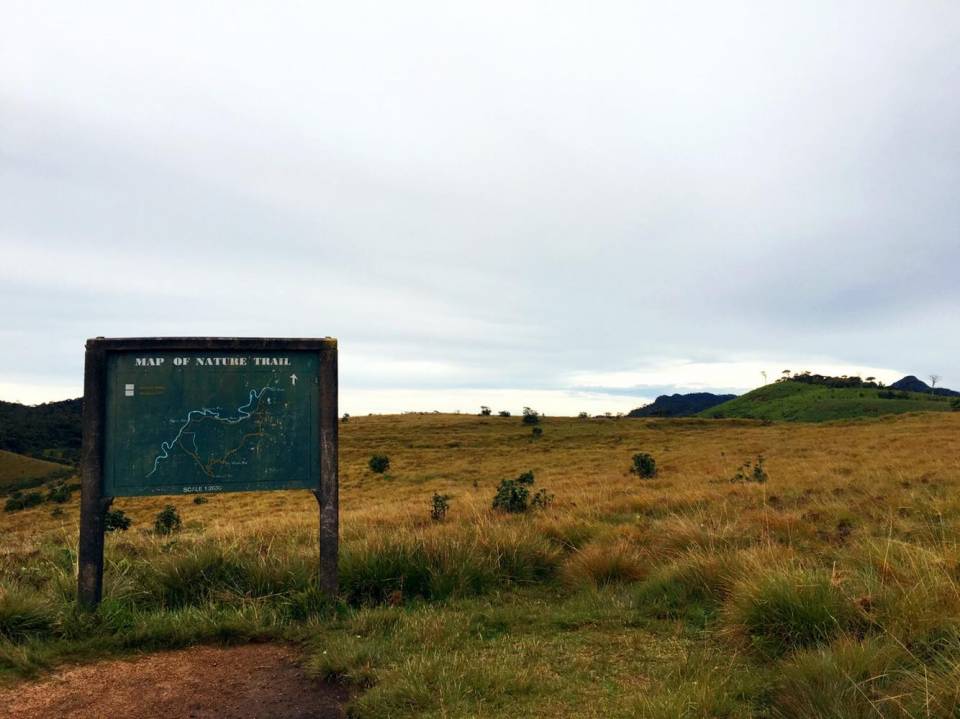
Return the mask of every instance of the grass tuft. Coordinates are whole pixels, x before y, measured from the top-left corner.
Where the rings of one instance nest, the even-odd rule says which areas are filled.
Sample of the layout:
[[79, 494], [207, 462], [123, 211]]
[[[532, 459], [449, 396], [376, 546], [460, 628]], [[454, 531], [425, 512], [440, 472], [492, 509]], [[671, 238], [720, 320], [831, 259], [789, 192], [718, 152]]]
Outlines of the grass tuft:
[[853, 601], [845, 597], [824, 570], [773, 567], [768, 569], [758, 569], [736, 584], [722, 613], [725, 635], [744, 644], [767, 658], [779, 657], [795, 650], [827, 643], [832, 639], [846, 632], [863, 631], [864, 622]]

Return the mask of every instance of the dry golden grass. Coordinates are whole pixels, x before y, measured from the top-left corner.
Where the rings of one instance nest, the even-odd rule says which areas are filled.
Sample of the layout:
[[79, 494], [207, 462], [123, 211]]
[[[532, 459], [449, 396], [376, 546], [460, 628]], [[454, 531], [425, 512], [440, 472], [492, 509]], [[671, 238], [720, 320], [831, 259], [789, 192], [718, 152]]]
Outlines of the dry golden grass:
[[[960, 414], [937, 413], [814, 425], [727, 420], [543, 419], [543, 437], [534, 440], [518, 418], [430, 415], [358, 417], [341, 426], [341, 528], [344, 581], [358, 599], [380, 602], [329, 630], [311, 624], [317, 647], [316, 671], [375, 687], [356, 701], [357, 715], [405, 714], [474, 715], [478, 702], [509, 703], [517, 715], [798, 716], [861, 701], [843, 672], [889, 671], [882, 682], [872, 678], [863, 716], [877, 703], [881, 716], [912, 716], [922, 706], [952, 707], [949, 686], [960, 651], [960, 544]], [[189, 497], [120, 499], [114, 504], [135, 519], [131, 532], [107, 539], [114, 573], [107, 587], [117, 597], [136, 595], [135, 562], [148, 560], [168, 585], [178, 557], [205, 567], [209, 552], [250, 556], [265, 576], [279, 567], [291, 575], [314, 562], [317, 502], [306, 491], [212, 496], [208, 504], [194, 505]], [[0, 582], [31, 583], [30, 560], [76, 542], [77, 500], [54, 518], [49, 505], [0, 516]], [[489, 506], [498, 482], [530, 469], [556, 499], [549, 508], [518, 516], [500, 515]], [[168, 502], [177, 506], [186, 524], [174, 547], [151, 532], [153, 516]], [[770, 479], [764, 484], [731, 481], [740, 466], [762, 455]], [[648, 481], [629, 473], [632, 454], [641, 450], [657, 458], [658, 476]], [[450, 510], [444, 523], [430, 521], [432, 493], [450, 495]], [[417, 598], [484, 597], [463, 605], [419, 605]], [[372, 453], [389, 454], [392, 468], [384, 476], [366, 467]], [[535, 592], [523, 600], [496, 595], [508, 585]], [[541, 681], [515, 676], [523, 662], [537, 667]], [[437, 632], [435, 648], [422, 642], [429, 632]], [[412, 567], [424, 570], [419, 579], [403, 574]], [[916, 678], [925, 671], [929, 695]], [[455, 696], [466, 685], [472, 700]], [[283, 582], [270, 574], [264, 587]], [[703, 668], [724, 667], [718, 677]]]
[[[666, 551], [680, 551], [691, 545], [751, 543], [761, 536], [780, 542], [835, 545], [850, 539], [835, 524], [848, 518], [856, 535], [899, 536], [936, 543], [943, 535], [957, 506], [956, 487], [960, 473], [960, 415], [924, 415], [822, 425], [778, 424], [770, 426], [735, 420], [583, 420], [550, 417], [543, 421], [544, 436], [534, 441], [516, 418], [427, 415], [359, 417], [341, 425], [341, 525], [345, 541], [387, 528], [415, 528], [428, 519], [430, 495], [435, 491], [452, 496], [447, 525], [469, 524], [486, 515], [496, 483], [531, 468], [536, 472], [536, 487], [547, 487], [557, 497], [553, 508], [539, 520], [547, 524], [600, 520], [612, 524], [627, 520], [650, 529], [649, 534]], [[115, 501], [142, 526], [166, 503], [176, 504], [188, 522], [199, 522], [209, 532], [237, 532], [247, 525], [313, 524], [317, 503], [307, 492], [217, 495], [206, 505], [193, 505], [190, 497], [124, 498]], [[77, 506], [74, 502], [61, 520], [51, 519], [43, 508], [0, 517], [6, 536], [32, 542], [48, 533], [74, 530]], [[771, 481], [762, 485], [729, 483], [739, 465], [763, 454]], [[641, 450], [654, 454], [660, 472], [655, 480], [640, 480], [628, 472], [631, 454]], [[374, 451], [389, 454], [392, 468], [386, 475], [373, 474], [366, 463]]]
[[62, 472], [68, 468], [64, 465], [37, 459], [23, 455], [0, 450], [0, 490], [7, 486], [27, 480], [45, 478], [53, 474]]

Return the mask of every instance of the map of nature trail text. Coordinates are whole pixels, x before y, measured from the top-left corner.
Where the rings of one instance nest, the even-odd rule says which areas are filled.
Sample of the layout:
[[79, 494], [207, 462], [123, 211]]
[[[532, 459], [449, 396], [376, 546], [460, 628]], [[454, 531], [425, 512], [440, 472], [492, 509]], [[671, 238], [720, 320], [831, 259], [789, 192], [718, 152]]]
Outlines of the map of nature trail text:
[[[258, 390], [254, 389], [249, 391], [246, 402], [238, 407], [233, 416], [222, 416], [222, 409], [205, 407], [188, 411], [173, 440], [161, 442], [159, 453], [154, 457], [153, 467], [146, 477], [150, 477], [157, 472], [163, 462], [171, 457], [170, 453], [178, 447], [195, 462], [198, 468], [209, 478], [220, 479], [225, 477], [223, 470], [233, 465], [246, 465], [248, 461], [238, 456], [250, 439], [250, 448], [255, 451], [261, 439], [267, 435], [267, 430], [279, 427], [279, 422], [269, 415], [274, 396], [282, 396], [284, 391], [281, 387], [267, 385]], [[242, 431], [239, 437], [224, 434], [222, 430], [227, 430], [235, 427]]]

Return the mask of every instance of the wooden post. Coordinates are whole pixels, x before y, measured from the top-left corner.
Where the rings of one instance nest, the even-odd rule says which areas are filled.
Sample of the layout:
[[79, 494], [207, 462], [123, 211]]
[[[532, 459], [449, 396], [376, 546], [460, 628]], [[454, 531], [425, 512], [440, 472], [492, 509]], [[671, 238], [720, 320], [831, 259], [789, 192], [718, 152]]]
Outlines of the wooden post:
[[92, 611], [100, 603], [102, 591], [104, 552], [104, 516], [111, 499], [103, 497], [103, 446], [105, 425], [104, 386], [106, 375], [106, 350], [97, 340], [88, 340], [86, 346], [82, 432], [80, 532], [78, 551], [78, 601], [81, 607]]
[[338, 380], [337, 349], [335, 344], [320, 351], [319, 387], [320, 477], [318, 489], [315, 494], [319, 503], [319, 545], [320, 552], [319, 581], [321, 591], [331, 599], [338, 594], [338, 552], [339, 530], [338, 469]]

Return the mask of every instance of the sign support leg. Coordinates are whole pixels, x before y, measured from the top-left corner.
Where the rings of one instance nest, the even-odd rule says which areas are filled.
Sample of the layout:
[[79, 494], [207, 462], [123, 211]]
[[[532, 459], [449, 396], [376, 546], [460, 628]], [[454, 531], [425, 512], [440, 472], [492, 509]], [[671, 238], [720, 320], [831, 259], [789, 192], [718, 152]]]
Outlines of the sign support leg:
[[102, 448], [104, 436], [104, 406], [106, 366], [106, 352], [94, 342], [88, 342], [86, 349], [83, 418], [83, 450], [81, 460], [81, 509], [78, 554], [78, 604], [86, 610], [94, 610], [100, 602], [102, 595], [104, 552], [104, 516], [112, 500], [102, 496]]
[[319, 399], [320, 410], [320, 478], [319, 487], [315, 494], [319, 504], [319, 543], [320, 555], [319, 580], [321, 592], [333, 600], [338, 592], [338, 551], [339, 529], [338, 466], [338, 383], [337, 352], [335, 348], [321, 351]]

